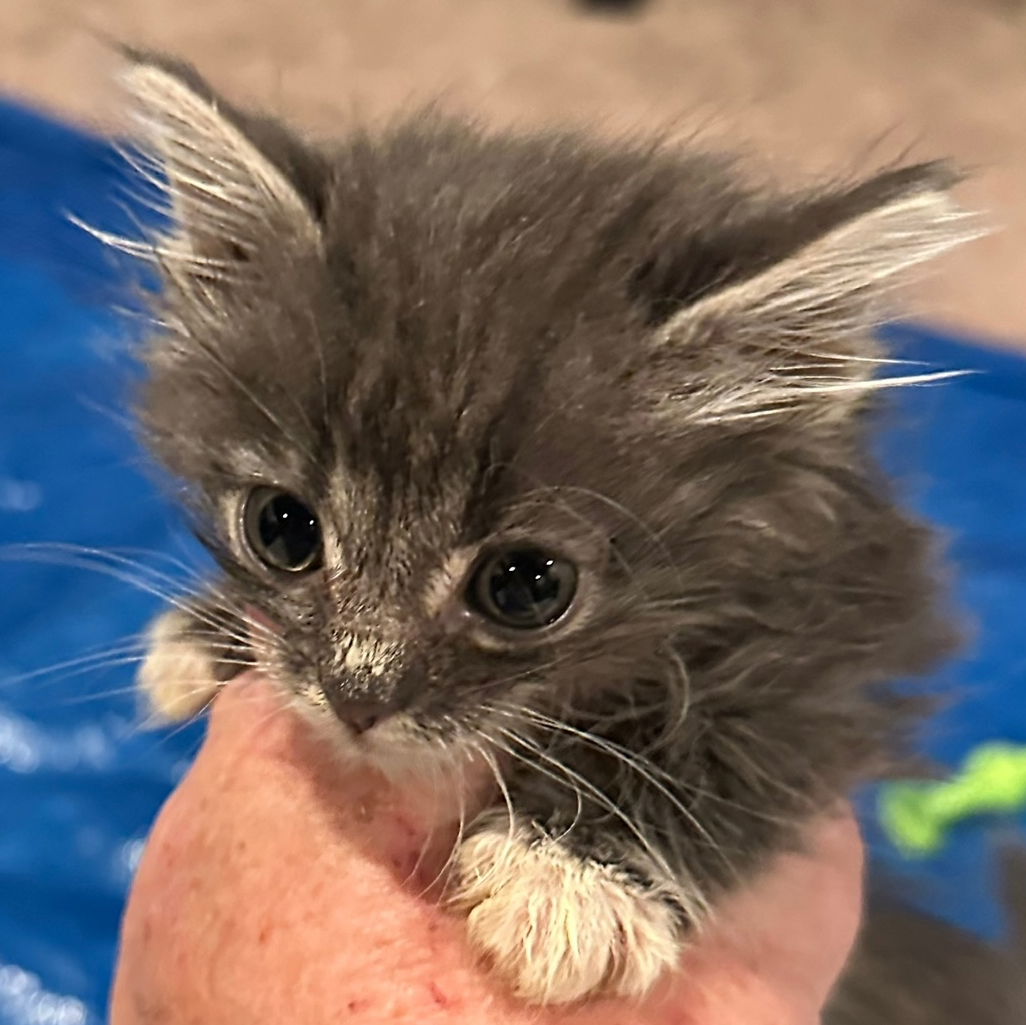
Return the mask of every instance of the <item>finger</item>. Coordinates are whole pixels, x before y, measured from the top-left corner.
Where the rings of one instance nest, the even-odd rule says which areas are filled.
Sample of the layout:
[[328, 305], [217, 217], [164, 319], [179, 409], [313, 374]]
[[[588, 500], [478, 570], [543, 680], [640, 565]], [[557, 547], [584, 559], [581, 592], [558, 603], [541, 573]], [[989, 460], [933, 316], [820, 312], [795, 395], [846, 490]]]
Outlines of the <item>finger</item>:
[[[853, 812], [847, 804], [834, 815], [810, 826], [803, 852], [780, 855], [748, 887], [721, 903], [714, 926], [683, 960], [681, 997], [693, 1007], [703, 1006], [709, 1022], [743, 1021], [739, 1013], [768, 1015], [772, 1005], [783, 1022], [818, 1022], [824, 1005], [844, 967], [856, 939], [862, 911], [864, 849]], [[687, 980], [694, 980], [696, 993], [686, 995]], [[775, 1020], [770, 1016], [755, 1019], [762, 1022]], [[761, 1012], [754, 1007], [764, 1001]]]

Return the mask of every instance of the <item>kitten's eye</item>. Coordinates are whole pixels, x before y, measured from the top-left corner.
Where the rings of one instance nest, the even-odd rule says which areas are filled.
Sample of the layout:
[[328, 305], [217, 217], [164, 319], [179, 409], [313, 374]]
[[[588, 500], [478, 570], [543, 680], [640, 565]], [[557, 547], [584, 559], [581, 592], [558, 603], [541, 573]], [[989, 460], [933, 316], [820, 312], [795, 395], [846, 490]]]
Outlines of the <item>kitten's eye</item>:
[[572, 563], [550, 552], [525, 545], [507, 548], [488, 554], [475, 571], [468, 587], [468, 602], [478, 612], [501, 626], [523, 630], [539, 629], [554, 623], [569, 610], [576, 592], [578, 572]]
[[243, 516], [243, 527], [246, 540], [255, 556], [263, 563], [273, 569], [296, 573], [314, 569], [320, 564], [322, 553], [322, 539], [318, 521], [311, 509], [295, 496], [283, 490], [265, 487], [255, 489], [247, 498]]

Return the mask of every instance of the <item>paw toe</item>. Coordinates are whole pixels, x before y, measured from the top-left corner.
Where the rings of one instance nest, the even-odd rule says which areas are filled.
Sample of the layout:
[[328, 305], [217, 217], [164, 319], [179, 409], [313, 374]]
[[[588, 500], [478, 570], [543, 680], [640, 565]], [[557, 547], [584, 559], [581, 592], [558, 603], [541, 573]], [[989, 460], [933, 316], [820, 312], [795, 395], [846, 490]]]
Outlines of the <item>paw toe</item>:
[[218, 689], [209, 652], [184, 633], [189, 621], [188, 615], [178, 610], [173, 610], [160, 616], [150, 629], [150, 649], [137, 674], [137, 684], [145, 699], [151, 716], [158, 721], [171, 722], [186, 720], [197, 714], [211, 699]]
[[518, 997], [536, 1004], [565, 1004], [604, 993], [640, 999], [666, 971], [676, 965], [681, 949], [677, 922], [671, 910], [609, 867], [579, 859], [556, 842], [527, 835], [485, 831], [465, 841], [459, 853], [457, 887], [452, 901], [467, 912], [470, 944], [485, 957]]

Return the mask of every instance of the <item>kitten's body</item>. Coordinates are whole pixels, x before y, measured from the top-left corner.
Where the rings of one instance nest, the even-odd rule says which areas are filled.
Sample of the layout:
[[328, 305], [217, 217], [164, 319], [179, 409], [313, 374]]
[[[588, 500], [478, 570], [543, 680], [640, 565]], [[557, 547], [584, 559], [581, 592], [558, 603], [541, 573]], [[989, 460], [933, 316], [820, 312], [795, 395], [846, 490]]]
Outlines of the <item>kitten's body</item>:
[[1020, 845], [1002, 850], [998, 886], [1008, 926], [1004, 942], [989, 944], [944, 922], [903, 905], [891, 896], [871, 899], [858, 946], [824, 1019], [828, 1025], [1021, 1025], [1026, 1019], [1026, 851]]
[[951, 176], [937, 165], [896, 170], [857, 185], [786, 196], [748, 190], [725, 162], [639, 144], [605, 146], [571, 134], [497, 135], [430, 114], [318, 147], [222, 104], [187, 69], [142, 57], [127, 74], [165, 170], [177, 226], [154, 243], [164, 285], [140, 413], [151, 446], [178, 478], [224, 573], [209, 591], [163, 621], [142, 681], [166, 713], [192, 712], [237, 663], [258, 662], [353, 753], [395, 771], [473, 754], [494, 765], [505, 800], [468, 826], [456, 854], [451, 901], [468, 912], [472, 940], [527, 1000], [562, 1003], [605, 990], [636, 997], [676, 962], [689, 931], [773, 852], [796, 842], [801, 825], [887, 766], [899, 748], [908, 712], [889, 681], [928, 669], [949, 647], [950, 630], [936, 606], [928, 533], [896, 508], [865, 450], [879, 293], [892, 277], [966, 237], [965, 223], [946, 195]]

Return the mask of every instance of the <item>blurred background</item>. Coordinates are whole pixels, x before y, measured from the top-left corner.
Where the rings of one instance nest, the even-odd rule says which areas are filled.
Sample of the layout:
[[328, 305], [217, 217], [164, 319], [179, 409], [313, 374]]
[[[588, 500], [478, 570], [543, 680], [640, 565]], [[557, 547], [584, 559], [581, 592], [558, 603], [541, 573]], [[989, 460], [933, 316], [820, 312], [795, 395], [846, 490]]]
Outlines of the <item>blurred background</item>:
[[[893, 160], [952, 156], [972, 173], [961, 198], [987, 213], [995, 234], [951, 257], [908, 299], [915, 318], [888, 331], [897, 351], [936, 366], [978, 371], [942, 388], [921, 389], [901, 397], [902, 430], [884, 438], [883, 455], [919, 508], [946, 529], [959, 570], [958, 596], [979, 625], [972, 647], [936, 683], [965, 697], [931, 724], [923, 748], [954, 767], [985, 742], [1026, 744], [1026, 656], [1020, 639], [1026, 589], [1026, 343], [1026, 8], [1019, 0], [789, 0], [653, 0], [637, 4], [524, 0], [4, 0], [0, 4], [0, 677], [0, 1025], [83, 1025], [102, 1021], [120, 910], [151, 819], [196, 749], [200, 732], [144, 733], [128, 690], [138, 647], [135, 636], [182, 575], [202, 558], [150, 480], [125, 422], [125, 389], [133, 322], [111, 310], [119, 268], [67, 215], [115, 230], [132, 231], [135, 185], [106, 137], [120, 131], [108, 84], [104, 36], [173, 51], [196, 63], [222, 91], [287, 115], [318, 134], [433, 96], [499, 124], [586, 123], [603, 132], [656, 128], [745, 152], [756, 171], [779, 178], [845, 175]], [[993, 832], [1024, 816], [974, 818], [942, 833], [930, 852], [905, 850], [879, 825], [874, 795], [866, 796], [865, 823], [880, 864], [909, 878], [909, 893], [934, 910], [989, 935], [1002, 928], [987, 882]]]

